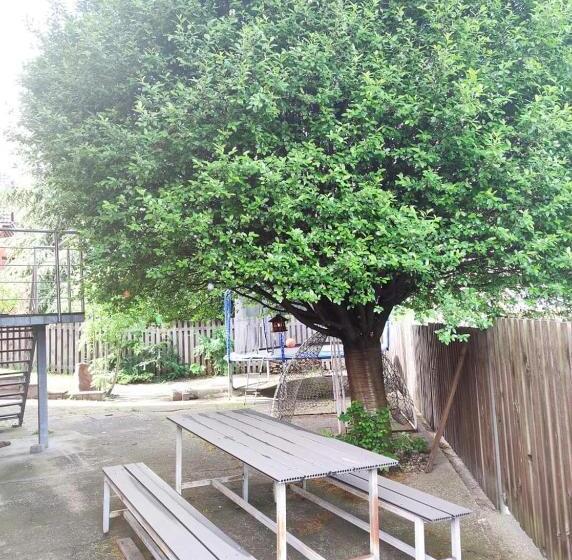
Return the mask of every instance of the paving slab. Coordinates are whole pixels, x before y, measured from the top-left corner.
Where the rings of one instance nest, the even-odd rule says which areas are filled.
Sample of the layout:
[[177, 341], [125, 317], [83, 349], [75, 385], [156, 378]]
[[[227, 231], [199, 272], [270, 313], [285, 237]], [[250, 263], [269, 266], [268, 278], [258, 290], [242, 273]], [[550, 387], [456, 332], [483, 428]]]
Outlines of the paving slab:
[[[112, 403], [86, 403], [80, 408], [76, 402], [71, 407], [60, 401], [50, 411], [50, 448], [42, 454], [30, 456], [29, 447], [35, 442], [34, 403], [30, 405], [24, 426], [18, 429], [0, 428], [0, 439], [11, 441], [11, 445], [0, 449], [0, 560], [108, 560], [122, 558], [116, 543], [118, 538], [131, 537], [138, 542], [128, 525], [121, 519], [112, 519], [110, 535], [104, 536], [101, 531], [102, 466], [142, 461], [170, 483], [174, 485], [175, 443], [175, 428], [165, 417], [175, 409], [171, 406], [114, 407]], [[445, 456], [440, 454], [432, 474], [409, 474], [399, 477], [402, 482], [474, 509], [476, 515], [462, 520], [464, 560], [540, 560], [542, 556], [510, 516], [498, 513], [468, 490]], [[288, 526], [292, 532], [328, 559], [341, 560], [368, 553], [367, 534], [297, 495], [288, 496]], [[210, 486], [188, 490], [186, 496], [195, 506], [260, 560], [273, 560], [275, 556], [275, 539], [272, 533]], [[184, 475], [187, 480], [236, 474], [241, 471], [238, 462], [188, 434], [184, 439]], [[367, 515], [367, 503], [321, 481], [312, 481], [309, 486], [313, 491], [365, 519]], [[251, 503], [269, 515], [273, 515], [274, 506], [270, 482], [259, 476], [253, 476], [251, 490]], [[432, 525], [427, 532], [428, 553], [438, 557], [450, 556], [448, 528], [444, 525]], [[382, 524], [386, 530], [411, 543], [413, 539], [412, 525], [387, 513], [382, 513]], [[240, 405], [236, 402], [189, 401], [177, 404], [180, 409], [198, 411]], [[407, 556], [386, 545], [382, 545], [382, 560], [405, 560]], [[325, 422], [307, 419], [308, 427], [323, 429]], [[289, 559], [298, 560], [302, 556], [289, 548]]]

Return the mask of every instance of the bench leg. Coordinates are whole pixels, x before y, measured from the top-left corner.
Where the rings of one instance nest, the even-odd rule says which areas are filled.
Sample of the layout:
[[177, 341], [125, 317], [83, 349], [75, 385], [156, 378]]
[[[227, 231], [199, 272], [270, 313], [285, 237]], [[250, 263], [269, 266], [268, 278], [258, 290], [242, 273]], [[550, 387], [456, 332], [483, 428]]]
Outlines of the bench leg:
[[425, 560], [425, 542], [424, 527], [424, 523], [421, 519], [417, 518], [414, 523], [415, 523], [415, 560]]
[[177, 426], [176, 439], [176, 461], [175, 484], [176, 490], [180, 495], [182, 492], [182, 427]]
[[243, 472], [242, 491], [242, 495], [243, 499], [247, 502], [249, 501], [249, 469], [248, 465], [244, 464], [243, 465]]
[[104, 479], [103, 492], [103, 533], [106, 534], [109, 532], [110, 510], [110, 487], [108, 483]]
[[460, 519], [456, 518], [451, 521], [451, 536], [452, 558], [455, 560], [461, 560], [462, 551], [461, 550], [461, 540]]

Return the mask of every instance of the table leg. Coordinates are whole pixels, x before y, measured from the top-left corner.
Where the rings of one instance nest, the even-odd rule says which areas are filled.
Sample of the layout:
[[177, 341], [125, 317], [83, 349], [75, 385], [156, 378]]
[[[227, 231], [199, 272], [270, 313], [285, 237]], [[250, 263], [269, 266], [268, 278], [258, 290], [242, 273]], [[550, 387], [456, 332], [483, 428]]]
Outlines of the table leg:
[[421, 519], [417, 518], [414, 523], [415, 531], [415, 560], [425, 560], [425, 540], [424, 529], [425, 529], [423, 521]]
[[243, 464], [243, 472], [242, 491], [242, 495], [243, 499], [247, 502], [249, 501], [249, 468], [247, 464]]
[[175, 476], [176, 486], [176, 490], [180, 495], [182, 492], [182, 427], [177, 426], [176, 441], [176, 469]]
[[455, 560], [461, 560], [462, 556], [461, 542], [460, 521], [461, 519], [457, 518], [451, 521], [451, 535], [452, 553], [452, 557]]
[[277, 546], [277, 560], [287, 560], [287, 545], [286, 512], [286, 485], [283, 483], [274, 483], [276, 502], [276, 524]]
[[379, 529], [379, 512], [378, 489], [378, 481], [377, 468], [369, 470], [369, 514], [370, 536], [370, 553], [374, 560], [379, 560], [380, 554]]

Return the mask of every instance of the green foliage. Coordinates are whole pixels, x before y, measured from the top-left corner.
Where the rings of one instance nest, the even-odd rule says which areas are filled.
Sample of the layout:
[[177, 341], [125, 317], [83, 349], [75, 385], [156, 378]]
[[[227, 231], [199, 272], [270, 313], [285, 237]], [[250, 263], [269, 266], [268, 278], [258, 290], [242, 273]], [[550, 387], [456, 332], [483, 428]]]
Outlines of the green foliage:
[[201, 357], [206, 361], [206, 373], [213, 375], [223, 375], [227, 373], [226, 350], [226, 340], [224, 328], [216, 328], [211, 336], [203, 335], [199, 337], [199, 342], [194, 351], [194, 356]]
[[[437, 308], [446, 325], [442, 338], [451, 340], [451, 327], [463, 323], [484, 326], [498, 314], [530, 311], [568, 313], [571, 289], [571, 179], [571, 3], [560, 0], [506, 2], [495, 0], [384, 1], [232, 0], [105, 0], [81, 3], [76, 15], [57, 17], [43, 39], [39, 56], [25, 74], [24, 143], [41, 174], [39, 206], [53, 222], [80, 228], [84, 236], [93, 295], [120, 305], [155, 300], [168, 317], [194, 305], [194, 298], [210, 298], [205, 289], [209, 281], [284, 307], [308, 323], [340, 331], [359, 320], [358, 333], [376, 330], [394, 305], [405, 303], [425, 319]], [[337, 318], [351, 310], [352, 320]]]
[[354, 401], [340, 417], [342, 421], [347, 423], [347, 428], [346, 433], [342, 438], [346, 442], [383, 455], [389, 456], [393, 456], [394, 450], [392, 443], [392, 439], [391, 416], [388, 408], [382, 408], [374, 412], [370, 412], [366, 411], [363, 404], [358, 401]]
[[394, 436], [392, 442], [395, 453], [402, 458], [416, 453], [428, 453], [428, 445], [426, 440], [422, 437], [418, 436], [414, 436], [406, 432], [402, 432]]
[[392, 434], [390, 410], [386, 407], [381, 408], [374, 412], [367, 412], [360, 401], [353, 401], [344, 414], [340, 414], [340, 420], [347, 423], [346, 435], [341, 436], [344, 441], [380, 454], [393, 457], [405, 458], [415, 453], [426, 453], [428, 449], [426, 440], [419, 436], [413, 436], [407, 433]]
[[19, 296], [18, 292], [11, 287], [13, 286], [0, 284], [0, 314], [6, 314], [13, 313], [17, 307], [19, 302], [18, 300]]
[[152, 344], [141, 346], [137, 345], [133, 352], [125, 356], [122, 362], [120, 371], [117, 380], [119, 384], [152, 382], [161, 381], [168, 381], [186, 377], [191, 373], [189, 367], [179, 363], [178, 355], [169, 343], [165, 341], [156, 344]]
[[168, 342], [164, 341], [154, 344], [143, 343], [143, 333], [150, 324], [161, 324], [161, 318], [157, 316], [146, 306], [136, 307], [134, 306], [123, 312], [119, 312], [106, 306], [92, 306], [87, 313], [88, 318], [84, 327], [83, 341], [92, 352], [98, 347], [105, 349], [104, 355], [91, 361], [91, 366], [95, 387], [111, 391], [115, 383], [141, 383], [171, 380], [203, 373], [200, 365], [190, 367], [180, 364], [176, 353]]

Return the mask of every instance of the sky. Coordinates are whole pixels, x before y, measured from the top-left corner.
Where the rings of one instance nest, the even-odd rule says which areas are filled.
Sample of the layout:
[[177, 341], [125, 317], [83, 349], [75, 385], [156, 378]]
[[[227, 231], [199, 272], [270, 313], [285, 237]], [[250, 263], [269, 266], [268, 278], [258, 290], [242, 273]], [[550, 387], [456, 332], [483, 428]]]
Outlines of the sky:
[[18, 120], [18, 110], [20, 90], [19, 85], [19, 79], [24, 63], [35, 55], [36, 49], [36, 39], [32, 29], [41, 29], [45, 27], [50, 9], [51, 0], [0, 0], [0, 190], [7, 181], [22, 184], [30, 182], [25, 167], [14, 146], [7, 138], [7, 134], [16, 124]]

